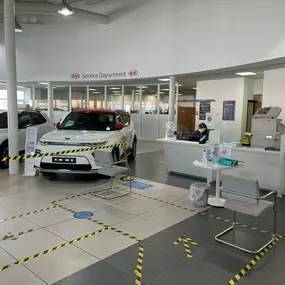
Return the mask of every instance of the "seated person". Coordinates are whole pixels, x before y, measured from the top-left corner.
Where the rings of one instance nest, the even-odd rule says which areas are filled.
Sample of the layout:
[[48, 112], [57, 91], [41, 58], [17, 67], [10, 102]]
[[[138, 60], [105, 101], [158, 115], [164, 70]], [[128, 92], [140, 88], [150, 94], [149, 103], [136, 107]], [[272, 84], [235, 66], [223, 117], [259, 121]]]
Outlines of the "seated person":
[[189, 137], [189, 141], [196, 141], [200, 143], [198, 144], [205, 144], [209, 137], [209, 131], [206, 124], [204, 123], [200, 123], [197, 130]]

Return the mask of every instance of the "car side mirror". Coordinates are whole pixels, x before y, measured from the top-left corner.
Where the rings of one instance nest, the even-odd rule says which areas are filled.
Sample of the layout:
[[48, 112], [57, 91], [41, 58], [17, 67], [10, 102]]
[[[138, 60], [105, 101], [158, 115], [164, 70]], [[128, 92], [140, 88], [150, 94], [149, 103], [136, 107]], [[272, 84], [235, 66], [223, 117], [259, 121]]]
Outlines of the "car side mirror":
[[60, 127], [61, 123], [60, 121], [56, 123], [55, 127], [58, 129]]
[[117, 130], [120, 130], [124, 128], [124, 125], [121, 123], [117, 123]]

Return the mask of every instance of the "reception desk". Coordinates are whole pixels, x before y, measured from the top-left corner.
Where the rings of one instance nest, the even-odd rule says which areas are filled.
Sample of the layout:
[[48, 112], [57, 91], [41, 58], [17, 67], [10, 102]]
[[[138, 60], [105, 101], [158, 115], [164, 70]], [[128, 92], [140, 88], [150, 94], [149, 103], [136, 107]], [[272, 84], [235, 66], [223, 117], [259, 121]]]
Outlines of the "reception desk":
[[[243, 147], [241, 148], [232, 148], [232, 158], [243, 161], [245, 162], [241, 168], [233, 169], [229, 171], [229, 175], [245, 176], [259, 181], [260, 188], [274, 190], [278, 190], [279, 196], [284, 193], [284, 189], [282, 180], [285, 175], [282, 170], [285, 164], [285, 156], [279, 152], [273, 151], [265, 151], [264, 149]], [[163, 145], [166, 163], [169, 171], [171, 172], [203, 178], [210, 182], [215, 181], [216, 174], [214, 170], [202, 169], [193, 166], [193, 161], [202, 159], [203, 155], [203, 151], [209, 147], [208, 145], [201, 145], [196, 142], [192, 142], [176, 140], [162, 139], [158, 139]], [[226, 169], [223, 173], [227, 173]]]

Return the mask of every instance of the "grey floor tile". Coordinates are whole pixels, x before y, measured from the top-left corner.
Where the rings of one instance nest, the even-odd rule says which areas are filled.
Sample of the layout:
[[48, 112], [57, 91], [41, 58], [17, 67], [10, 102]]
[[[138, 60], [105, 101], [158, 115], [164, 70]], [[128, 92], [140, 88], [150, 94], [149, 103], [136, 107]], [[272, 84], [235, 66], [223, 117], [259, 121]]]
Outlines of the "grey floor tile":
[[[144, 248], [143, 271], [143, 283], [159, 274], [161, 272], [174, 265], [180, 259], [170, 254], [168, 254], [155, 248], [146, 245]], [[139, 245], [135, 245], [125, 250], [120, 252], [105, 259], [104, 261], [130, 275], [133, 274], [137, 264], [138, 252]]]
[[101, 261], [82, 270], [73, 275], [70, 276], [54, 284], [55, 285], [92, 285], [96, 284], [105, 285], [133, 285], [135, 281], [135, 276], [134, 274], [131, 276], [102, 261]]

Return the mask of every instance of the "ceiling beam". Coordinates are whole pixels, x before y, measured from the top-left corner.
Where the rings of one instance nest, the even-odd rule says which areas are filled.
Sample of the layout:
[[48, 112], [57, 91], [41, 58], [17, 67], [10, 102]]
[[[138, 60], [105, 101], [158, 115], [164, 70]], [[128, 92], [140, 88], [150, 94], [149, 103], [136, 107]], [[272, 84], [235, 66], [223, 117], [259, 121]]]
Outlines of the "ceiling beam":
[[[63, 17], [62, 15], [58, 14], [58, 10], [61, 8], [61, 4], [56, 4], [45, 2], [46, 3], [36, 2], [16, 2], [16, 14], [29, 15], [29, 14], [38, 15], [51, 15]], [[69, 18], [77, 20], [93, 22], [98, 24], [102, 24], [105, 25], [109, 23], [109, 19], [108, 16], [88, 11], [72, 7], [73, 13], [74, 11], [73, 15], [67, 17]], [[4, 13], [4, 8], [3, 3], [0, 3], [0, 13]]]

